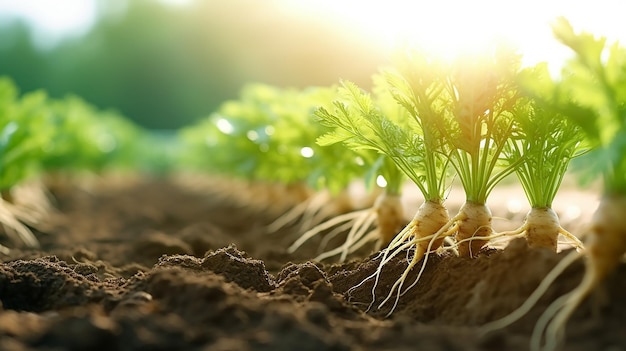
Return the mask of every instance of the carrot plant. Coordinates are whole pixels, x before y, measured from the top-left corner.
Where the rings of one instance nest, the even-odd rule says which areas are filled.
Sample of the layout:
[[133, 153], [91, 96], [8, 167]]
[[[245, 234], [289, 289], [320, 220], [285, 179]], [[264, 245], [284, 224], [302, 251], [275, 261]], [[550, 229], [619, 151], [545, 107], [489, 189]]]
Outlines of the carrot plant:
[[443, 235], [455, 233], [456, 245], [460, 256], [475, 257], [492, 235], [492, 215], [486, 203], [491, 192], [500, 181], [513, 172], [521, 161], [507, 162], [503, 152], [512, 135], [514, 128], [513, 111], [520, 97], [515, 83], [515, 77], [519, 69], [519, 57], [509, 49], [502, 46], [497, 46], [492, 49], [476, 54], [464, 55], [453, 61], [443, 76], [437, 77], [445, 103], [441, 108], [439, 125], [446, 144], [446, 154], [461, 183], [466, 195], [466, 201], [459, 211], [442, 229]]
[[547, 82], [556, 85], [557, 95], [550, 100], [555, 108], [559, 109], [570, 121], [582, 129], [594, 149], [579, 159], [586, 162], [585, 168], [578, 171], [585, 172], [586, 179], [591, 179], [598, 175], [602, 177], [603, 191], [600, 203], [591, 220], [585, 250], [581, 253], [573, 251], [562, 260], [544, 279], [523, 305], [509, 315], [485, 326], [485, 331], [501, 328], [515, 321], [528, 312], [559, 274], [574, 261], [584, 255], [586, 259], [586, 270], [582, 281], [577, 288], [554, 301], [544, 312], [537, 322], [531, 340], [531, 350], [553, 350], [558, 348], [564, 337], [566, 322], [581, 303], [616, 267], [626, 251], [626, 223], [623, 216], [626, 211], [626, 160], [623, 156], [626, 152], [626, 57], [626, 50], [617, 44], [608, 47], [605, 38], [597, 38], [587, 33], [576, 33], [566, 19], [560, 18], [553, 27], [557, 39], [575, 52], [575, 57], [564, 66], [559, 82]]
[[[20, 184], [36, 175], [40, 170], [39, 160], [43, 154], [43, 149], [55, 131], [50, 127], [48, 110], [46, 106], [47, 96], [42, 92], [33, 92], [20, 97], [17, 89], [11, 80], [7, 78], [1, 78], [0, 84], [0, 220], [8, 237], [17, 245], [23, 244], [27, 247], [38, 247], [38, 241], [27, 226], [20, 221], [19, 212], [14, 204], [15, 200], [12, 195], [12, 191]], [[0, 247], [3, 251], [7, 251], [6, 247]]]
[[520, 162], [515, 171], [531, 207], [522, 225], [514, 231], [501, 233], [497, 235], [513, 235], [524, 234], [530, 247], [546, 247], [556, 252], [559, 235], [563, 235], [581, 250], [583, 243], [561, 226], [557, 215], [552, 208], [552, 203], [558, 191], [571, 160], [589, 150], [582, 129], [564, 115], [569, 112], [550, 107], [559, 93], [552, 82], [546, 63], [522, 71], [519, 78], [522, 88], [526, 91], [529, 98], [521, 101], [514, 111], [516, 126], [515, 131], [503, 150], [509, 162]]
[[336, 235], [347, 232], [346, 238], [340, 246], [324, 251], [313, 259], [319, 261], [338, 256], [340, 262], [344, 261], [348, 256], [371, 242], [376, 242], [377, 250], [387, 245], [399, 231], [405, 223], [404, 216], [404, 211], [401, 200], [401, 189], [404, 177], [390, 160], [383, 156], [375, 160], [371, 174], [378, 174], [377, 178], [379, 183], [384, 182], [382, 187], [377, 186], [370, 192], [378, 193], [371, 207], [367, 207], [339, 215], [317, 225], [306, 232], [288, 248], [288, 252], [292, 253], [312, 238], [325, 232], [331, 230], [323, 239], [320, 246], [324, 248]]
[[142, 162], [142, 156], [136, 151], [136, 142], [145, 132], [117, 113], [97, 110], [80, 99], [73, 97], [57, 100], [50, 99], [44, 91], [35, 91], [20, 96], [18, 90], [9, 78], [0, 78], [0, 221], [4, 227], [4, 231], [15, 244], [22, 244], [28, 247], [37, 247], [38, 243], [28, 226], [35, 227], [53, 208], [41, 177], [51, 173], [64, 172], [72, 173], [81, 170], [99, 172], [111, 167], [135, 167]]
[[[288, 250], [292, 252], [312, 237], [330, 228], [336, 227], [324, 240], [325, 241], [334, 234], [349, 229], [346, 239], [342, 245], [334, 249], [321, 253], [315, 260], [321, 260], [338, 255], [341, 262], [346, 259], [347, 255], [357, 250], [369, 242], [376, 241], [378, 248], [385, 247], [396, 235], [405, 224], [403, 207], [401, 201], [401, 192], [405, 177], [391, 158], [384, 154], [380, 155], [377, 149], [367, 146], [368, 139], [358, 132], [355, 127], [365, 121], [359, 121], [360, 113], [359, 108], [350, 103], [358, 92], [358, 88], [347, 82], [338, 94], [344, 98], [335, 102], [336, 109], [333, 114], [324, 108], [320, 108], [316, 113], [321, 124], [334, 130], [322, 136], [316, 141], [323, 146], [330, 146], [341, 142], [357, 153], [369, 169], [365, 177], [367, 184], [371, 184], [374, 178], [382, 179], [385, 183], [371, 207], [358, 210], [335, 217], [305, 232]], [[403, 112], [388, 91], [380, 88], [382, 82], [377, 76], [375, 81], [377, 92], [370, 103], [384, 114], [398, 118], [397, 114]], [[342, 103], [347, 100], [347, 104]], [[373, 225], [374, 229], [370, 230]]]
[[[580, 112], [572, 115], [571, 119], [582, 128], [591, 142], [598, 146], [589, 155], [589, 160], [594, 160], [591, 169], [603, 176], [603, 195], [590, 225], [590, 230], [586, 246], [586, 270], [583, 280], [576, 289], [555, 301], [540, 318], [533, 334], [533, 347], [551, 350], [556, 348], [563, 337], [566, 322], [584, 298], [606, 278], [617, 266], [626, 251], [626, 223], [624, 216], [626, 209], [626, 117], [626, 50], [617, 44], [607, 47], [605, 38], [597, 38], [588, 34], [576, 34], [566, 20], [562, 19], [554, 26], [556, 37], [575, 52], [576, 56], [566, 67], [561, 84], [566, 93], [581, 106]], [[542, 345], [541, 335], [545, 333], [545, 344]], [[572, 252], [570, 256], [577, 257], [578, 253]], [[603, 62], [603, 56], [606, 52], [607, 58]], [[593, 111], [590, 117], [587, 111]]]
[[48, 102], [51, 125], [61, 132], [55, 134], [45, 148], [40, 161], [43, 170], [49, 173], [63, 172], [67, 173], [86, 172], [98, 173], [110, 169], [131, 168], [135, 169], [140, 166], [141, 158], [137, 151], [137, 142], [146, 132], [114, 111], [99, 110], [78, 97], [70, 96], [63, 99]]
[[391, 160], [399, 170], [417, 186], [425, 200], [409, 223], [393, 239], [383, 251], [377, 271], [362, 282], [374, 278], [377, 282], [384, 266], [394, 257], [407, 250], [413, 254], [406, 269], [391, 289], [383, 304], [395, 294], [399, 297], [403, 290], [404, 283], [413, 267], [429, 252], [437, 248], [442, 244], [442, 240], [435, 235], [448, 220], [448, 213], [443, 203], [448, 178], [446, 159], [441, 151], [442, 139], [436, 126], [437, 113], [432, 110], [441, 102], [438, 88], [428, 76], [434, 72], [426, 69], [423, 81], [419, 81], [420, 95], [414, 95], [410, 85], [403, 77], [388, 71], [386, 75], [388, 93], [396, 102], [396, 112], [386, 111], [375, 104], [370, 95], [361, 90], [353, 83], [343, 82], [342, 93], [343, 99], [335, 102], [333, 112], [323, 108], [318, 111], [318, 115], [326, 125], [335, 127], [335, 131], [321, 140], [322, 143], [345, 142], [352, 148], [374, 150]]

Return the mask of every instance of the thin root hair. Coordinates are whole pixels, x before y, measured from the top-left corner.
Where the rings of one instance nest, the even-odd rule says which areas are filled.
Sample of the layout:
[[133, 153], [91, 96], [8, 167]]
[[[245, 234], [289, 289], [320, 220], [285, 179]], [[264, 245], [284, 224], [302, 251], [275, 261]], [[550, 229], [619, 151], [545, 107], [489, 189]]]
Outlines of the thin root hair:
[[487, 323], [480, 328], [480, 333], [484, 335], [489, 332], [504, 328], [510, 325], [518, 320], [528, 313], [535, 305], [552, 284], [562, 273], [562, 272], [583, 255], [575, 251], [572, 252], [559, 261], [559, 262], [543, 279], [537, 287], [525, 301], [522, 305], [507, 315], [497, 320]]

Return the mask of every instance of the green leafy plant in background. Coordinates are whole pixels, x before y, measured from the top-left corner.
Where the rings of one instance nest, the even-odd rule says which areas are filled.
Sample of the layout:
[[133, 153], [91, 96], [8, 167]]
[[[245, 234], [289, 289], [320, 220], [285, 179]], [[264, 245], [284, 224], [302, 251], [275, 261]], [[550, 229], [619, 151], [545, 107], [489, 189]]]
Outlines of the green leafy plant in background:
[[[0, 203], [0, 221], [4, 226], [5, 232], [15, 244], [30, 247], [38, 247], [37, 240], [25, 224], [36, 227], [40, 221], [52, 208], [41, 178], [45, 175], [58, 172], [73, 173], [80, 171], [99, 173], [114, 169], [131, 168], [135, 170], [144, 163], [144, 155], [139, 150], [136, 142], [148, 133], [125, 118], [113, 112], [97, 110], [77, 97], [70, 97], [60, 100], [51, 100], [44, 91], [36, 91], [19, 96], [19, 92], [12, 81], [7, 78], [0, 78], [0, 192], [2, 196]], [[150, 150], [159, 149], [153, 145]]]
[[[181, 131], [180, 135], [186, 146], [185, 164], [211, 173], [232, 176], [249, 181], [267, 184], [279, 183], [291, 188], [304, 195], [306, 200], [283, 215], [269, 226], [269, 231], [274, 231], [301, 217], [301, 227], [309, 229], [335, 211], [329, 205], [329, 197], [340, 195], [354, 179], [363, 174], [362, 165], [354, 153], [342, 147], [322, 148], [315, 143], [316, 139], [325, 132], [324, 128], [312, 119], [314, 109], [318, 106], [328, 104], [335, 95], [334, 88], [283, 89], [261, 84], [249, 84], [243, 89], [239, 99], [224, 103], [218, 111], [197, 124]], [[311, 189], [324, 190], [311, 197]], [[335, 204], [340, 207], [346, 206], [338, 199]]]
[[[36, 92], [30, 93], [20, 98], [17, 88], [9, 78], [0, 78], [0, 191], [2, 195], [0, 202], [0, 220], [6, 233], [14, 244], [29, 247], [38, 247], [38, 241], [29, 229], [16, 216], [17, 209], [14, 205], [15, 200], [11, 192], [16, 186], [37, 174], [40, 166], [37, 161], [43, 156], [43, 149], [55, 131], [49, 127], [49, 115], [46, 106], [47, 96], [42, 92]], [[7, 247], [1, 246], [1, 250], [6, 251]]]
[[45, 172], [66, 172], [75, 173], [81, 171], [96, 173], [102, 172], [108, 169], [139, 168], [141, 160], [137, 150], [136, 143], [145, 132], [127, 119], [112, 111], [100, 111], [76, 96], [69, 96], [64, 99], [52, 101], [49, 108], [53, 125], [59, 131], [45, 148], [40, 162]]
[[626, 49], [616, 44], [608, 46], [604, 37], [597, 38], [588, 33], [576, 33], [566, 19], [560, 17], [553, 27], [556, 38], [575, 52], [574, 58], [565, 64], [559, 81], [534, 82], [541, 88], [553, 87], [553, 95], [549, 97], [550, 109], [557, 111], [582, 130], [593, 150], [578, 159], [587, 166], [578, 170], [585, 180], [590, 180], [598, 176], [602, 176], [603, 192], [599, 205], [590, 223], [585, 249], [582, 253], [574, 251], [562, 259], [544, 279], [523, 305], [506, 317], [487, 325], [485, 331], [501, 328], [515, 321], [528, 312], [558, 276], [573, 262], [583, 255], [586, 259], [586, 272], [580, 285], [572, 291], [555, 300], [545, 311], [536, 323], [531, 340], [531, 350], [556, 350], [564, 338], [566, 322], [581, 303], [616, 267], [626, 251], [626, 223], [623, 218], [626, 211], [626, 106]]

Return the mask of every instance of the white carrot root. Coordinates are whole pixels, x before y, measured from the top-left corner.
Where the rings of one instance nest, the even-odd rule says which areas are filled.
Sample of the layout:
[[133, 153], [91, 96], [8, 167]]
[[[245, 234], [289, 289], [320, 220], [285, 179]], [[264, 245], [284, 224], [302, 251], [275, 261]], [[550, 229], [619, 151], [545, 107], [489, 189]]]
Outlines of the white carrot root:
[[8, 235], [10, 239], [18, 245], [23, 245], [30, 248], [39, 248], [39, 243], [37, 239], [28, 227], [18, 220], [10, 209], [10, 204], [5, 201], [4, 199], [0, 198], [0, 221], [6, 234]]
[[[431, 212], [429, 221], [433, 221], [432, 227], [425, 229], [417, 227], [417, 233], [423, 233], [423, 237], [416, 237], [412, 240], [415, 244], [415, 251], [412, 259], [400, 278], [395, 282], [386, 298], [380, 303], [379, 308], [389, 302], [395, 293], [394, 303], [388, 315], [392, 313], [397, 306], [400, 297], [417, 284], [426, 266], [430, 253], [436, 250], [442, 245], [445, 238], [455, 233], [456, 242], [454, 246], [458, 254], [463, 256], [474, 257], [492, 236], [493, 231], [491, 225], [492, 215], [487, 205], [470, 202], [466, 202], [455, 217], [449, 219], [447, 211], [443, 205], [439, 204], [440, 208], [431, 205]], [[416, 278], [410, 285], [403, 289], [403, 286], [410, 271], [423, 257], [423, 262]], [[390, 254], [390, 258], [406, 248], [401, 246]], [[391, 248], [394, 242], [388, 246]]]
[[483, 246], [488, 242], [488, 238], [492, 237], [493, 230], [492, 227], [492, 216], [488, 207], [484, 204], [467, 201], [461, 208], [458, 215], [455, 218], [458, 223], [458, 229], [455, 237], [456, 239], [459, 256], [470, 257], [475, 257]]
[[[399, 196], [393, 195], [383, 192], [377, 198], [372, 208], [355, 211], [338, 216], [316, 226], [304, 233], [288, 250], [291, 254], [307, 241], [329, 229], [338, 226], [342, 226], [346, 224], [350, 224], [351, 228], [346, 237], [346, 239], [342, 245], [334, 249], [324, 252], [315, 258], [315, 260], [322, 260], [339, 255], [339, 261], [344, 262], [347, 256], [362, 247], [367, 243], [378, 239], [380, 247], [386, 245], [398, 232], [404, 223], [402, 203]], [[375, 222], [376, 222], [376, 229], [369, 230]]]
[[562, 259], [544, 278], [536, 289], [522, 305], [508, 315], [498, 320], [485, 324], [480, 331], [484, 333], [503, 328], [513, 323], [529, 312], [539, 299], [562, 272], [579, 258], [586, 254], [586, 270], [583, 279], [577, 288], [554, 301], [544, 312], [535, 325], [531, 339], [531, 350], [538, 350], [550, 351], [558, 348], [564, 337], [566, 323], [576, 309], [593, 290], [615, 269], [626, 250], [626, 219], [624, 215], [626, 211], [626, 197], [604, 197], [593, 217], [585, 250], [581, 252], [573, 251]]
[[374, 208], [376, 212], [377, 228], [377, 232], [379, 240], [378, 245], [379, 249], [387, 246], [402, 228], [405, 223], [404, 218], [404, 209], [399, 195], [391, 195], [385, 192], [384, 192], [375, 200]]
[[[456, 216], [450, 219], [446, 208], [439, 202], [427, 201], [421, 206], [413, 219], [390, 243], [380, 254], [381, 260], [376, 271], [348, 291], [348, 295], [369, 280], [374, 279], [372, 290], [372, 300], [368, 308], [370, 310], [376, 301], [375, 291], [378, 284], [383, 267], [403, 251], [413, 252], [406, 269], [394, 283], [386, 297], [377, 307], [380, 308], [393, 299], [394, 302], [387, 316], [393, 313], [399, 302], [400, 297], [417, 284], [426, 267], [429, 255], [439, 249], [447, 237], [456, 233], [454, 245], [447, 249], [457, 250], [459, 255], [474, 257], [493, 235], [491, 224], [492, 218], [489, 208], [485, 205], [467, 201], [461, 208]], [[423, 258], [420, 270], [412, 283], [405, 287], [406, 280], [410, 272]]]
[[[609, 196], [602, 199], [598, 208], [594, 214], [586, 247], [586, 270], [582, 281], [576, 289], [557, 300], [546, 310], [537, 323], [531, 339], [531, 348], [535, 350], [555, 350], [563, 340], [567, 321], [582, 302], [607, 276], [615, 270], [626, 250], [626, 219], [624, 215], [626, 211], [626, 196]], [[545, 343], [542, 345], [542, 337], [545, 333]]]
[[557, 251], [558, 237], [561, 228], [560, 223], [556, 214], [551, 208], [544, 207], [542, 208], [537, 208], [533, 207], [526, 217], [524, 225], [527, 243], [531, 247], [543, 247], [548, 248], [555, 252]]
[[29, 181], [29, 182], [18, 185], [10, 189], [12, 201], [4, 203], [16, 219], [33, 227], [36, 227], [50, 215], [56, 211], [52, 203], [52, 195], [47, 191], [46, 187], [42, 181]]
[[319, 223], [329, 215], [328, 209], [324, 209], [332, 197], [327, 191], [323, 191], [312, 196], [294, 207], [279, 217], [267, 226], [267, 230], [270, 232], [275, 232], [292, 223], [300, 221], [300, 226], [304, 228], [309, 228]]
[[487, 323], [481, 327], [481, 334], [485, 334], [505, 327], [517, 321], [531, 310], [550, 286], [562, 272], [581, 256], [580, 252], [573, 251], [562, 259], [558, 263], [542, 280], [538, 286], [522, 305], [509, 314], [497, 320]]
[[525, 235], [529, 247], [544, 247], [556, 252], [559, 244], [558, 237], [562, 234], [578, 251], [582, 250], [584, 246], [580, 240], [561, 226], [557, 215], [553, 209], [549, 207], [533, 207], [526, 216], [523, 224], [516, 230], [498, 233], [497, 236], [508, 236]]
[[[374, 283], [372, 289], [372, 300], [368, 309], [372, 307], [376, 300], [375, 290], [377, 286], [383, 267], [393, 259], [397, 255], [406, 250], [413, 250], [413, 255], [407, 267], [399, 279], [394, 283], [387, 296], [378, 307], [380, 308], [390, 300], [395, 294], [396, 298], [394, 304], [388, 314], [390, 314], [395, 310], [400, 296], [406, 292], [418, 282], [424, 269], [428, 255], [442, 245], [444, 237], [450, 233], [450, 228], [445, 225], [450, 223], [447, 209], [439, 202], [431, 201], [427, 201], [421, 205], [416, 214], [409, 224], [397, 235], [381, 253], [381, 260], [376, 271], [361, 282], [349, 290], [349, 292], [361, 286], [370, 279], [374, 279]], [[409, 273], [413, 268], [424, 257], [424, 262], [418, 276], [412, 284], [407, 288], [403, 290], [403, 286], [407, 278]]]

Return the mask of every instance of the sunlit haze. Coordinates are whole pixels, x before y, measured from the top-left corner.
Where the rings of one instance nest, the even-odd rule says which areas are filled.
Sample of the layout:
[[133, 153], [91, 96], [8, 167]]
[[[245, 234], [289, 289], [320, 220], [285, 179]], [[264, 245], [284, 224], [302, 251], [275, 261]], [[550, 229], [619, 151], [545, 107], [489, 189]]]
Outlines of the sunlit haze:
[[4, 21], [15, 18], [21, 18], [27, 21], [35, 30], [33, 35], [37, 45], [41, 47], [47, 47], [53, 45], [59, 40], [70, 35], [79, 35], [89, 29], [96, 17], [97, 8], [95, 0], [56, 0], [52, 1], [44, 0], [0, 0], [0, 24]]
[[[524, 56], [525, 62], [531, 64], [541, 61], [548, 61], [558, 65], [569, 53], [557, 44], [552, 37], [549, 24], [558, 16], [565, 16], [579, 30], [584, 30], [616, 40], [626, 41], [626, 26], [622, 25], [622, 6], [619, 0], [573, 1], [560, 0], [494, 1], [485, 0], [463, 1], [444, 0], [436, 1], [411, 1], [393, 0], [377, 1], [343, 0], [274, 0], [274, 4], [281, 8], [286, 16], [314, 16], [319, 19], [327, 19], [328, 26], [336, 26], [338, 31], [348, 32], [370, 41], [381, 50], [390, 51], [403, 43], [415, 43], [444, 56], [451, 56], [460, 51], [478, 47], [493, 39], [503, 39], [518, 47]], [[63, 36], [84, 32], [94, 22], [97, 11], [97, 2], [93, 0], [0, 0], [0, 23], [9, 16], [20, 16], [35, 26], [35, 39], [42, 45], [53, 43]], [[159, 0], [166, 4], [182, 6], [190, 4], [194, 0]]]
[[557, 65], [570, 53], [554, 42], [549, 24], [561, 15], [570, 20], [576, 30], [585, 30], [612, 40], [626, 41], [626, 28], [623, 24], [622, 2], [613, 0], [581, 1], [556, 0], [498, 1], [481, 0], [467, 1], [441, 0], [437, 1], [408, 1], [396, 0], [374, 1], [344, 0], [308, 0], [297, 1], [283, 0], [282, 2], [293, 11], [328, 17], [329, 21], [340, 23], [343, 30], [348, 30], [376, 41], [382, 50], [390, 50], [404, 43], [416, 44], [436, 52], [445, 57], [452, 56], [461, 51], [483, 46], [494, 39], [507, 41], [521, 51], [527, 64], [533, 64], [540, 61], [547, 61]]

